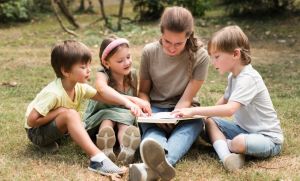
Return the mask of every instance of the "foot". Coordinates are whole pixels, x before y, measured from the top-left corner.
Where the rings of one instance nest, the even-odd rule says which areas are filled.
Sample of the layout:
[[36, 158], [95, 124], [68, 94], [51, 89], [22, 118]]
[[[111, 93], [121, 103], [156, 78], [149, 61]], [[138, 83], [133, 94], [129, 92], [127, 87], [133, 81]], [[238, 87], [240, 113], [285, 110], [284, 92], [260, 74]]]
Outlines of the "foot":
[[121, 175], [125, 173], [126, 171], [126, 169], [124, 168], [120, 168], [116, 165], [110, 160], [107, 158], [100, 162], [94, 161], [90, 161], [90, 164], [88, 168], [90, 170], [101, 174], [104, 175], [108, 176], [112, 174], [117, 174]]
[[244, 155], [240, 154], [232, 153], [231, 154], [227, 156], [224, 160], [224, 166], [226, 170], [230, 171], [234, 171], [243, 167], [245, 162], [245, 160]]
[[154, 181], [159, 180], [160, 177], [153, 171], [149, 168], [143, 163], [140, 163], [136, 164], [130, 164], [129, 169], [129, 181]]
[[116, 156], [114, 152], [113, 153], [113, 148], [115, 144], [116, 140], [115, 136], [115, 132], [114, 132], [113, 128], [109, 127], [105, 127], [100, 129], [98, 134], [96, 136], [97, 139], [96, 142], [97, 147], [108, 157], [113, 161], [114, 161], [116, 160]]
[[140, 146], [140, 151], [141, 157], [144, 163], [152, 170], [164, 180], [171, 180], [174, 176], [175, 178], [175, 170], [173, 166], [166, 160], [165, 153], [164, 149], [160, 146], [161, 145], [154, 140], [155, 139], [149, 139], [149, 138], [143, 140]]
[[121, 151], [120, 152], [117, 159], [118, 162], [124, 165], [127, 165], [133, 161], [135, 152], [139, 145], [141, 140], [140, 133], [139, 129], [137, 127], [133, 126], [129, 126], [125, 131], [123, 136], [122, 139]]
[[52, 153], [50, 154], [57, 152], [59, 148], [58, 144], [56, 143], [58, 142], [55, 142], [51, 143], [47, 145], [42, 146], [38, 146], [41, 152], [46, 153]]

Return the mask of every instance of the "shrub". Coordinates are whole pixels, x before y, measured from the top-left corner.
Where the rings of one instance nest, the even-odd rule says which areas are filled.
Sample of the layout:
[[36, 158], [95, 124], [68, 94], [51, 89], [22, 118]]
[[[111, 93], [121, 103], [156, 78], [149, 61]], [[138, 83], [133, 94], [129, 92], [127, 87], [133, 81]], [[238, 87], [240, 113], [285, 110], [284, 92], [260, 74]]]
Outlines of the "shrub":
[[4, 0], [0, 1], [0, 22], [19, 21], [26, 21], [30, 19], [30, 14], [31, 0]]
[[293, 8], [295, 0], [246, 0], [242, 1], [238, 0], [223, 0], [223, 3], [226, 7], [228, 11], [231, 15], [248, 15], [267, 14], [282, 13]]

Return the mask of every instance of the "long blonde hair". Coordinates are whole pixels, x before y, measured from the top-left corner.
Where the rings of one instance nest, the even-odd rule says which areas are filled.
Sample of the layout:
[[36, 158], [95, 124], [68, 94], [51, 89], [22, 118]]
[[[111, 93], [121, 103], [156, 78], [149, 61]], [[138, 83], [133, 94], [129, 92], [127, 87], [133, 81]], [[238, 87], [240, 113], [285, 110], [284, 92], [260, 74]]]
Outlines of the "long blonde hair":
[[234, 25], [233, 26], [229, 26], [225, 27], [213, 34], [212, 38], [209, 40], [208, 45], [208, 53], [210, 54], [213, 52], [218, 51], [230, 53], [234, 52], [235, 49], [240, 49], [241, 55], [241, 61], [243, 65], [247, 65], [251, 63], [251, 57], [250, 46], [248, 38], [238, 25]]
[[194, 35], [194, 20], [192, 15], [190, 11], [182, 7], [180, 7], [174, 6], [176, 7], [172, 7], [166, 8], [162, 15], [160, 25], [161, 33], [164, 33], [165, 28], [169, 31], [178, 33], [185, 32], [186, 37], [188, 38], [186, 43], [185, 48], [188, 52], [189, 56], [189, 63], [188, 70], [190, 79], [192, 76], [192, 69], [196, 58], [195, 56], [195, 52], [197, 52], [202, 46], [203, 48], [203, 43], [196, 37]]

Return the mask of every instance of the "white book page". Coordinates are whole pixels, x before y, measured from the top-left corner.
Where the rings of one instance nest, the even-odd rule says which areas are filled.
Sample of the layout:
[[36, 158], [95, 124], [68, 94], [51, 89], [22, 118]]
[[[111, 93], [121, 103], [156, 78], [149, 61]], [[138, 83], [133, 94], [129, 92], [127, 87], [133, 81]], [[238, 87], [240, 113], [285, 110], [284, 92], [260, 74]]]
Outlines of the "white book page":
[[157, 113], [153, 113], [151, 117], [151, 118], [158, 119], [170, 119], [175, 118], [175, 116], [170, 114], [172, 113], [170, 112], [159, 112]]

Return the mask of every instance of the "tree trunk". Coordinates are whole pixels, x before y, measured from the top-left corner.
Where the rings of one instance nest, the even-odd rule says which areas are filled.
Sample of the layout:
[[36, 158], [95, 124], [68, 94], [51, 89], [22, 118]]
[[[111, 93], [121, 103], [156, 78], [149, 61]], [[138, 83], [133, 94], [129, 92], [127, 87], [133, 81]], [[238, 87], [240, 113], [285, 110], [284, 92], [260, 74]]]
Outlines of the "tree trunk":
[[122, 29], [121, 24], [123, 14], [124, 4], [124, 0], [121, 0], [120, 3], [119, 11], [118, 18], [118, 30], [121, 30]]
[[77, 11], [79, 12], [83, 12], [85, 9], [85, 0], [80, 0], [80, 5]]
[[69, 10], [66, 6], [63, 0], [54, 0], [54, 3], [55, 1], [58, 5], [60, 9], [63, 14], [72, 25], [77, 28], [80, 28], [80, 26], [76, 21], [72, 14], [71, 14]]
[[63, 30], [72, 35], [76, 36], [76, 37], [78, 36], [74, 31], [70, 30], [64, 26], [62, 21], [58, 14], [58, 13], [56, 9], [54, 3], [56, 3], [55, 0], [51, 0], [51, 5], [57, 19], [59, 23]]
[[105, 26], [109, 28], [110, 28], [109, 25], [108, 18], [106, 16], [104, 8], [103, 0], [99, 0], [100, 7], [100, 11], [103, 18], [105, 22]]

